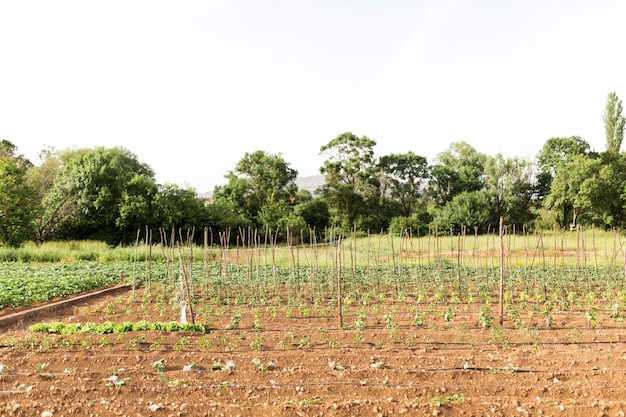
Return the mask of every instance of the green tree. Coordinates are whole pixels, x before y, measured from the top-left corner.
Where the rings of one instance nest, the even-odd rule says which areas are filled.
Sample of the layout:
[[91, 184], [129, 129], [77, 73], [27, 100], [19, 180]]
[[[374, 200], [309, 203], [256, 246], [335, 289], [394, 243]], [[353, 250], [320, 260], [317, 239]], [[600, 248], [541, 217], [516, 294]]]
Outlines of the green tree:
[[456, 142], [451, 144], [449, 149], [436, 156], [435, 163], [431, 168], [431, 179], [429, 183], [429, 192], [438, 206], [444, 205], [455, 196], [463, 192], [480, 191], [483, 187], [482, 177], [486, 160], [486, 155], [478, 152], [472, 146], [465, 142]]
[[349, 131], [338, 136], [320, 148], [320, 153], [327, 157], [319, 171], [325, 176], [325, 183], [321, 188], [321, 196], [328, 204], [332, 216], [334, 216], [337, 224], [348, 229], [358, 227], [359, 220], [370, 214], [368, 210], [377, 205], [372, 202], [379, 199], [379, 185], [378, 172], [374, 156], [374, 149], [376, 142], [364, 136], [358, 137]]
[[533, 198], [536, 189], [535, 182], [534, 167], [531, 161], [520, 158], [504, 158], [500, 153], [494, 157], [486, 157], [484, 181], [486, 194], [490, 200], [495, 218], [492, 219], [492, 224], [497, 224], [501, 216], [507, 224], [520, 227], [533, 221], [535, 216]]
[[34, 209], [35, 198], [33, 189], [28, 185], [26, 178], [26, 170], [22, 164], [17, 160], [7, 156], [0, 156], [0, 244], [13, 247], [18, 247], [29, 238], [32, 228], [32, 222], [35, 216]]
[[572, 213], [561, 219], [562, 226], [573, 228], [578, 222], [585, 223], [590, 223], [593, 218], [594, 199], [599, 189], [598, 175], [602, 166], [602, 161], [597, 158], [592, 158], [586, 155], [574, 155], [570, 161], [557, 171], [551, 186], [550, 193], [543, 202], [545, 208], [558, 210], [564, 213]]
[[77, 207], [73, 199], [73, 195], [60, 187], [55, 187], [56, 176], [64, 162], [63, 158], [68, 156], [50, 148], [41, 151], [40, 158], [42, 162], [38, 165], [30, 167], [27, 171], [27, 180], [34, 191], [37, 209], [34, 224], [32, 239], [38, 245], [53, 237], [77, 211]]
[[201, 226], [212, 227], [206, 220], [206, 209], [204, 203], [196, 198], [196, 190], [189, 187], [183, 188], [175, 184], [167, 184], [163, 185], [159, 185], [154, 201], [154, 205], [155, 225], [165, 229], [179, 229], [188, 230]]
[[[541, 200], [549, 193], [551, 183], [557, 171], [569, 162], [574, 155], [584, 155], [590, 152], [590, 145], [579, 136], [572, 136], [570, 137], [554, 137], [547, 140], [537, 155], [537, 165], [538, 169], [537, 182], [537, 187], [538, 199]], [[567, 213], [563, 213], [564, 217], [567, 217]]]
[[[128, 201], [142, 187], [152, 183], [155, 174], [148, 165], [140, 162], [136, 156], [123, 147], [106, 148], [97, 147], [92, 149], [73, 150], [64, 155], [64, 163], [55, 178], [52, 194], [57, 202], [67, 197], [75, 208], [73, 216], [67, 221], [59, 233], [60, 237], [101, 240], [111, 244], [133, 241], [135, 233], [129, 234], [128, 230], [119, 228], [120, 224], [128, 225], [132, 223], [129, 219], [141, 217], [128, 211], [133, 208], [143, 210], [142, 204], [129, 207]], [[123, 205], [126, 211], [120, 218], [120, 209]]]
[[606, 141], [606, 151], [608, 152], [619, 153], [623, 139], [626, 120], [622, 114], [622, 102], [615, 92], [610, 92], [607, 97], [603, 119], [605, 127]]
[[328, 204], [323, 200], [319, 198], [316, 198], [309, 201], [305, 201], [304, 203], [297, 204], [294, 208], [295, 213], [300, 215], [304, 220], [306, 224], [310, 229], [314, 230], [317, 238], [323, 238], [325, 230], [330, 225], [330, 214]]
[[262, 219], [258, 216], [265, 206], [277, 208], [285, 204], [291, 204], [297, 192], [297, 186], [295, 182], [298, 172], [290, 167], [280, 154], [272, 155], [259, 150], [252, 153], [246, 153], [242, 159], [238, 162], [234, 170], [229, 172], [225, 177], [228, 181], [226, 185], [215, 187], [213, 196], [215, 200], [229, 200], [237, 210], [237, 212], [252, 221], [256, 227], [262, 227], [270, 214], [265, 210]]
[[391, 154], [380, 158], [379, 165], [381, 172], [381, 194], [385, 196], [388, 194], [393, 200], [397, 201], [402, 209], [403, 216], [408, 217], [412, 215], [423, 196], [423, 192], [426, 182], [429, 177], [429, 172], [427, 160], [425, 157], [417, 155], [412, 152], [404, 154]]
[[449, 203], [444, 206], [437, 208], [434, 213], [432, 225], [437, 227], [442, 234], [451, 231], [458, 234], [464, 226], [472, 231], [475, 226], [481, 234], [486, 232], [489, 225], [494, 217], [492, 207], [489, 201], [488, 195], [483, 191], [465, 191], [455, 196]]

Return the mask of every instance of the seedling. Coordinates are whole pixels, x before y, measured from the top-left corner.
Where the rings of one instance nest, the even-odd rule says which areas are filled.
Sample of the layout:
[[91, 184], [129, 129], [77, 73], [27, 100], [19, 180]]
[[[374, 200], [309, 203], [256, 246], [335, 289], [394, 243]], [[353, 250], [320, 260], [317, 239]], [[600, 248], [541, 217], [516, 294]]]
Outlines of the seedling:
[[163, 376], [162, 376], [158, 378], [161, 382], [165, 384], [165, 386], [169, 387], [169, 388], [178, 386], [180, 385], [185, 386], [189, 385], [189, 381], [181, 379], [169, 380]]
[[198, 366], [193, 363], [189, 363], [191, 364], [187, 364], [183, 367], [183, 371], [186, 372], [199, 371], [199, 370]]
[[338, 371], [340, 371], [340, 372], [345, 370], [345, 368], [341, 363], [333, 361], [329, 361], [328, 364], [331, 369]]
[[38, 363], [34, 365], [36, 366], [35, 367], [38, 372], [43, 372], [49, 365], [49, 363]]
[[373, 369], [384, 369], [385, 367], [385, 363], [380, 361], [378, 362], [373, 363], [369, 366]]
[[160, 359], [156, 361], [151, 363], [152, 368], [154, 368], [157, 372], [161, 373], [166, 371], [166, 369], [163, 363], [163, 359]]
[[114, 375], [110, 377], [103, 380], [108, 381], [106, 385], [106, 386], [121, 387], [126, 386], [126, 381], [130, 380], [130, 378], [119, 378], [118, 376]]
[[453, 393], [452, 395], [446, 396], [436, 396], [431, 399], [431, 404], [436, 405], [434, 406], [440, 407], [443, 405], [447, 404], [464, 403], [465, 398], [463, 393]]
[[231, 360], [230, 360], [224, 364], [220, 362], [219, 361], [212, 364], [210, 368], [212, 370], [232, 371], [235, 366], [235, 362]]
[[265, 372], [274, 369], [275, 365], [275, 363], [271, 361], [267, 362], [263, 362], [257, 358], [253, 358], [255, 359], [252, 359], [252, 362], [258, 370]]

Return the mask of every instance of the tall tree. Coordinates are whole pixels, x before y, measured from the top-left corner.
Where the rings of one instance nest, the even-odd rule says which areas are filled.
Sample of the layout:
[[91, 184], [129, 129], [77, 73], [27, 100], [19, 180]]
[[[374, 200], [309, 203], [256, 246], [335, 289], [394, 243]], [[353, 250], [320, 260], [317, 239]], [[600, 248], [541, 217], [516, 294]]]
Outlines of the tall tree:
[[385, 195], [389, 194], [390, 197], [399, 203], [403, 211], [403, 215], [407, 217], [411, 216], [422, 197], [426, 182], [429, 177], [429, 172], [427, 160], [425, 157], [417, 155], [412, 152], [404, 154], [392, 154], [381, 157], [379, 163], [382, 178], [381, 181], [382, 186], [381, 193]]
[[607, 99], [603, 119], [605, 127], [606, 141], [606, 152], [618, 153], [620, 150], [624, 135], [624, 129], [626, 122], [626, 120], [622, 114], [622, 102], [615, 92], [609, 92]]
[[[80, 149], [69, 152], [63, 165], [56, 176], [52, 192], [55, 199], [63, 199], [70, 195], [71, 204], [75, 206], [75, 212], [62, 229], [64, 237], [101, 240], [111, 244], [115, 244], [134, 240], [133, 234], [125, 234], [126, 230], [119, 229], [119, 225], [136, 217], [129, 211], [133, 206], [128, 204], [128, 200], [124, 203], [125, 211], [120, 219], [120, 209], [125, 199], [133, 195], [136, 191], [152, 181], [155, 173], [148, 165], [140, 162], [134, 154], [122, 147], [106, 148], [102, 146], [91, 149]], [[143, 210], [142, 204], [133, 207]], [[148, 180], [143, 182], [138, 176]]]
[[320, 171], [325, 177], [325, 183], [321, 188], [321, 196], [328, 204], [332, 214], [336, 217], [337, 224], [347, 228], [357, 227], [358, 220], [369, 214], [368, 209], [375, 206], [379, 197], [379, 183], [376, 164], [374, 157], [374, 149], [376, 142], [364, 136], [358, 137], [349, 131], [338, 136], [320, 148], [320, 153], [327, 156]]
[[[260, 150], [252, 153], [245, 153], [244, 157], [238, 162], [234, 170], [229, 172], [225, 177], [228, 181], [227, 185], [215, 187], [213, 196], [215, 200], [229, 200], [241, 215], [254, 222], [257, 227], [262, 227], [265, 219], [275, 218], [267, 210], [271, 207], [277, 208], [289, 203], [294, 199], [297, 191], [297, 186], [295, 182], [298, 172], [289, 165], [280, 154], [272, 155]], [[259, 215], [262, 209], [267, 206], [261, 219]]]
[[449, 149], [437, 155], [434, 166], [431, 169], [431, 179], [429, 187], [430, 193], [438, 206], [444, 205], [455, 196], [465, 191], [469, 192], [481, 190], [483, 187], [482, 177], [486, 160], [486, 155], [478, 152], [472, 146], [467, 143], [462, 141], [451, 144]]
[[590, 223], [593, 217], [594, 196], [600, 188], [598, 181], [598, 174], [602, 166], [602, 161], [596, 158], [592, 158], [586, 155], [575, 155], [563, 168], [558, 170], [552, 183], [550, 193], [543, 202], [544, 208], [560, 210], [568, 216], [561, 219], [563, 227], [574, 227], [579, 223]]
[[492, 220], [492, 224], [496, 225], [501, 216], [508, 225], [522, 226], [529, 223], [534, 219], [533, 204], [533, 198], [535, 191], [535, 179], [534, 166], [531, 161], [520, 158], [506, 158], [499, 154], [494, 157], [488, 157], [485, 166], [485, 193], [489, 197], [495, 216]]
[[31, 187], [27, 184], [26, 177], [26, 169], [15, 159], [5, 156], [0, 156], [0, 245], [5, 245], [15, 247], [19, 246], [29, 238], [32, 227], [32, 222], [34, 218], [34, 210], [35, 204], [34, 193]]

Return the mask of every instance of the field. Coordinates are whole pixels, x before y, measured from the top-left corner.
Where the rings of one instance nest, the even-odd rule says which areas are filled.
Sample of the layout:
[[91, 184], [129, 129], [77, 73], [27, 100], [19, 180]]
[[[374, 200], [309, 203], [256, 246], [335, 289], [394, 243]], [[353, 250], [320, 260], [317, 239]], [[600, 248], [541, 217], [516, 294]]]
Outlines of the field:
[[[266, 415], [356, 416], [425, 415], [508, 416], [512, 415], [619, 416], [626, 412], [625, 379], [626, 365], [624, 315], [626, 301], [624, 257], [618, 237], [610, 235], [585, 247], [578, 235], [575, 246], [532, 244], [540, 239], [530, 235], [519, 249], [507, 241], [506, 256], [465, 248], [467, 241], [447, 248], [409, 240], [382, 246], [375, 240], [345, 242], [346, 246], [309, 248], [272, 256], [276, 251], [229, 249], [203, 256], [202, 250], [147, 262], [141, 248], [142, 261], [111, 264], [108, 275], [119, 281], [120, 271], [130, 285], [126, 291], [5, 328], [0, 335], [0, 415], [33, 416]], [[107, 265], [97, 261], [74, 261], [71, 268]], [[2, 315], [26, 307], [4, 307]], [[184, 315], [188, 325], [179, 324]]]

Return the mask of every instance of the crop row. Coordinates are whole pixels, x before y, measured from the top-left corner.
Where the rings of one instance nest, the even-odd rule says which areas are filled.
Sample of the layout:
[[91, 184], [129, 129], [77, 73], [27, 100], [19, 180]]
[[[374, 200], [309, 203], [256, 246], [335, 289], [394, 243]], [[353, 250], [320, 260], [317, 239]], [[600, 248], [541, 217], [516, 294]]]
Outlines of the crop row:
[[119, 282], [119, 272], [124, 266], [127, 270], [129, 265], [112, 264], [93, 262], [58, 263], [52, 264], [27, 264], [8, 262], [0, 264], [0, 308], [23, 306], [83, 292], [106, 286], [114, 283]]
[[34, 324], [28, 329], [33, 332], [70, 335], [78, 333], [89, 334], [97, 334], [124, 333], [134, 331], [154, 331], [177, 332], [187, 332], [206, 333], [210, 330], [206, 325], [189, 323], [165, 322], [150, 322], [146, 321], [128, 322], [120, 322], [116, 323], [108, 321], [98, 324], [92, 322], [82, 323], [70, 323], [54, 322], [50, 323], [42, 322]]

